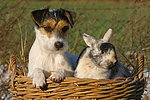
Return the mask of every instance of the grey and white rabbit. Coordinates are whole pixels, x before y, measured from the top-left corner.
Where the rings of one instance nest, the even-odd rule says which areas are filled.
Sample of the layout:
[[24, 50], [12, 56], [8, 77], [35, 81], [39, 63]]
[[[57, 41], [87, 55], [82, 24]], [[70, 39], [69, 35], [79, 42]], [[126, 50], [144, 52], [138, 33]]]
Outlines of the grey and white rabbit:
[[88, 46], [82, 51], [78, 59], [78, 62], [77, 67], [75, 71], [75, 77], [81, 78], [85, 78], [102, 79], [113, 79], [119, 77], [127, 77], [131, 76], [131, 74], [128, 69], [128, 68], [125, 67], [118, 61], [116, 53], [115, 48], [111, 43], [109, 43], [110, 38], [112, 34], [112, 29], [109, 29], [104, 36], [103, 39], [98, 40], [91, 36], [84, 33], [83, 34], [83, 38], [85, 42]]

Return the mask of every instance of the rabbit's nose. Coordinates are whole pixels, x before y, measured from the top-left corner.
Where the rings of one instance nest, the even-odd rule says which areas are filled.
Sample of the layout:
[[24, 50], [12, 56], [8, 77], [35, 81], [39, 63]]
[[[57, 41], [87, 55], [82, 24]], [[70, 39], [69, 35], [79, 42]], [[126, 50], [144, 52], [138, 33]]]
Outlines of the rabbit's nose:
[[113, 62], [110, 62], [108, 68], [109, 69], [110, 69], [116, 66], [117, 62], [117, 61]]

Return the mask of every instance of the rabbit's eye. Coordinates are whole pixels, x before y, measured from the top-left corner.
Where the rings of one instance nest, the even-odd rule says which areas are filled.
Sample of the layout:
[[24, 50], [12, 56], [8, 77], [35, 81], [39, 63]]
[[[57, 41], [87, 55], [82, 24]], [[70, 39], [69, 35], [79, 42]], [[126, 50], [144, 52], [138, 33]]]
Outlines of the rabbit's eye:
[[114, 48], [114, 46], [112, 44], [108, 43], [103, 43], [102, 45], [101, 43], [100, 49], [102, 52], [102, 54], [108, 51], [109, 50], [115, 49]]
[[104, 51], [102, 51], [101, 54], [104, 54]]
[[109, 48], [109, 45], [107, 43], [103, 43], [102, 45], [101, 43], [100, 50], [102, 51], [102, 55], [104, 52], [107, 52]]

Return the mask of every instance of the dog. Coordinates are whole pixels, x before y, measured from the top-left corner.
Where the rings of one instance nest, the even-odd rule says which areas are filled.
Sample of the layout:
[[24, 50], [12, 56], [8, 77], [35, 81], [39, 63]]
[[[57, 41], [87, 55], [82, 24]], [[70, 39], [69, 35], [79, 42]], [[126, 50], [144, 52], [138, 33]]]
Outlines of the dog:
[[33, 85], [37, 88], [39, 88], [44, 87], [45, 83], [46, 85], [45, 78], [51, 77], [49, 78], [54, 82], [59, 82], [63, 81], [65, 77], [73, 76], [73, 70], [75, 69], [76, 65], [76, 61], [78, 58], [79, 57], [75, 55], [70, 53], [67, 51], [68, 47], [68, 43], [66, 39], [65, 38], [69, 32], [69, 27], [70, 25], [72, 29], [76, 19], [76, 13], [71, 11], [66, 10], [61, 8], [56, 10], [52, 10], [48, 8], [46, 8], [37, 10], [31, 12], [31, 17], [33, 20], [35, 24], [35, 28], [36, 38], [30, 50], [29, 55], [28, 75], [29, 77], [33, 77]]
[[110, 38], [112, 34], [112, 29], [109, 29], [104, 36], [103, 39], [98, 40], [91, 36], [84, 33], [83, 36], [83, 38], [85, 42], [88, 46], [82, 51], [78, 59], [78, 62], [77, 67], [75, 71], [75, 77], [81, 78], [85, 78], [102, 79], [114, 79], [118, 77], [127, 77], [131, 76], [131, 74], [128, 69], [128, 68], [125, 67], [118, 61], [116, 53], [115, 48], [111, 43], [109, 43]]

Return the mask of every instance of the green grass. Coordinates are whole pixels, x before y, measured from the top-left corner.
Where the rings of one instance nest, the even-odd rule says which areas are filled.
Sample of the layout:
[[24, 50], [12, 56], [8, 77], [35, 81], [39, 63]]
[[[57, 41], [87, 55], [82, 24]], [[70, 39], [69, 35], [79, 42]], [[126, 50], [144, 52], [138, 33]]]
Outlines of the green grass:
[[[114, 29], [113, 30], [113, 35], [110, 42], [115, 45], [117, 52], [118, 56], [119, 56], [121, 61], [126, 65], [127, 65], [126, 59], [120, 54], [122, 53], [128, 57], [127, 58], [133, 63], [134, 63], [135, 56], [131, 55], [132, 56], [127, 56], [126, 53], [128, 51], [138, 52], [139, 51], [145, 54], [147, 63], [147, 66], [150, 65], [150, 52], [149, 54], [150, 48], [150, 27], [149, 22], [150, 24], [149, 17], [150, 17], [149, 13], [150, 9], [148, 5], [150, 4], [141, 2], [137, 3], [129, 2], [91, 2], [87, 1], [83, 2], [79, 2], [73, 1], [75, 2], [66, 1], [68, 2], [56, 1], [57, 2], [51, 1], [32, 1], [28, 2], [24, 1], [19, 2], [13, 1], [0, 1], [0, 12], [2, 16], [0, 16], [0, 34], [1, 40], [0, 38], [1, 46], [0, 51], [3, 51], [1, 55], [0, 55], [2, 59], [2, 63], [6, 63], [6, 61], [9, 57], [12, 52], [19, 57], [20, 55], [21, 47], [20, 30], [18, 24], [18, 20], [15, 18], [19, 18], [20, 23], [24, 41], [26, 33], [26, 27], [27, 29], [27, 44], [25, 50], [25, 57], [28, 62], [28, 54], [31, 46], [34, 41], [35, 37], [34, 28], [34, 24], [30, 16], [31, 11], [49, 6], [51, 10], [52, 9], [57, 9], [62, 8], [75, 11], [77, 14], [77, 20], [74, 26], [70, 31], [68, 35], [67, 39], [69, 43], [69, 51], [73, 50], [72, 53], [79, 55], [82, 50], [86, 45], [81, 38], [75, 49], [71, 49], [76, 45], [82, 34], [87, 31], [87, 33], [97, 38], [97, 39], [101, 39], [106, 31], [110, 28]], [[146, 47], [148, 49], [142, 49]], [[93, 22], [96, 20], [95, 24]], [[9, 27], [7, 25], [10, 23]]]
[[[113, 35], [110, 41], [116, 48], [117, 54], [121, 63], [127, 67], [132, 68], [127, 59], [135, 66], [136, 56], [132, 53], [127, 55], [126, 51], [130, 51], [134, 53], [140, 53], [144, 54], [145, 59], [144, 64], [145, 62], [145, 69], [150, 70], [150, 16], [149, 12], [150, 12], [149, 2], [133, 2], [136, 0], [129, 0], [132, 2], [111, 2], [116, 0], [110, 0], [110, 2], [104, 2], [105, 0], [99, 2], [81, 1], [83, 2], [72, 1], [74, 2], [67, 1], [61, 2], [63, 1], [33, 1], [17, 0], [13, 1], [5, 0], [1, 0], [0, 3], [0, 65], [8, 62], [9, 58], [12, 53], [17, 57], [17, 64], [21, 65], [21, 33], [22, 31], [22, 38], [25, 42], [26, 34], [26, 28], [27, 30], [27, 34], [26, 47], [24, 51], [25, 64], [28, 64], [28, 59], [29, 51], [34, 41], [35, 37], [34, 27], [34, 23], [31, 18], [31, 11], [42, 8], [46, 7], [50, 7], [50, 9], [57, 9], [62, 8], [72, 10], [77, 13], [77, 20], [74, 26], [74, 28], [70, 29], [70, 34], [68, 34], [67, 39], [69, 43], [69, 50], [67, 51], [72, 51], [73, 54], [79, 55], [83, 48], [87, 46], [81, 37], [81, 35], [85, 32], [93, 36], [98, 39], [101, 39], [106, 31], [110, 28], [114, 29], [113, 30]], [[21, 27], [21, 32], [20, 31], [19, 24]], [[6, 92], [1, 92], [2, 95]], [[78, 42], [78, 44], [75, 48], [75, 46]], [[5, 83], [6, 86], [9, 83]], [[8, 91], [7, 89], [4, 90]], [[6, 69], [7, 71], [7, 66]]]

